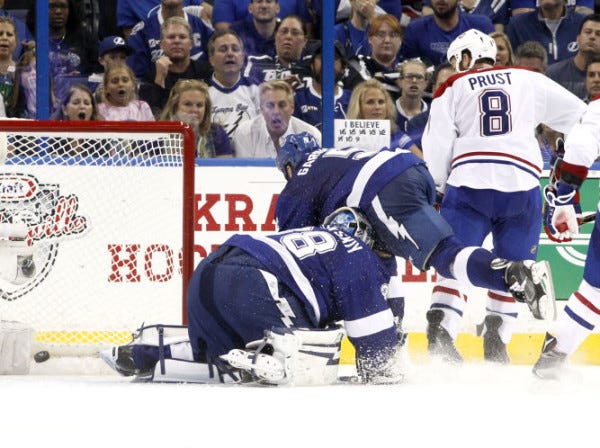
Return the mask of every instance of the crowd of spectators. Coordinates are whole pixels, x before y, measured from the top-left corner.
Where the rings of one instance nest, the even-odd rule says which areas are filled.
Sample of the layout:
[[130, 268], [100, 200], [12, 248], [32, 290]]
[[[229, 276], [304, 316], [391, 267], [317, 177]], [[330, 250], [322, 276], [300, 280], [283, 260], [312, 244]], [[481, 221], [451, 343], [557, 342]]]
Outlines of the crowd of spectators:
[[[323, 86], [321, 72], [324, 64], [320, 36], [321, 0], [48, 0], [51, 95], [52, 117], [57, 119], [154, 120], [179, 120], [190, 123], [196, 132], [198, 157], [274, 157], [283, 138], [293, 132], [308, 131], [320, 140]], [[454, 71], [446, 62], [447, 45], [464, 30], [475, 28], [492, 36], [498, 45], [497, 66], [520, 65], [546, 74], [587, 102], [600, 92], [600, 7], [591, 0], [426, 0], [422, 1], [362, 0], [336, 0], [334, 115], [336, 119], [390, 119], [392, 134], [391, 145], [399, 145], [420, 153], [420, 137], [433, 93]], [[31, 118], [36, 116], [35, 2], [0, 0], [0, 116]], [[537, 129], [541, 147], [555, 137], [549, 130]]]

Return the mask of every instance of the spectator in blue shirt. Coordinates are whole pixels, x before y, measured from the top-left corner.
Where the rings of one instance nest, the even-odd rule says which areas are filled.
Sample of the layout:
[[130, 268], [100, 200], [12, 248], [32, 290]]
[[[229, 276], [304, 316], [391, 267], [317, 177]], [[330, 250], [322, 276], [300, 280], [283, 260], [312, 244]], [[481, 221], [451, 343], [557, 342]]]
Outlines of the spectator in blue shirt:
[[378, 0], [350, 0], [351, 10], [351, 15], [349, 19], [335, 25], [335, 39], [342, 44], [347, 58], [361, 54], [367, 56], [370, 52], [370, 47], [368, 42], [367, 29], [370, 21], [375, 15], [375, 7]]
[[462, 33], [473, 28], [488, 35], [495, 30], [490, 18], [486, 16], [461, 12], [458, 6], [458, 0], [431, 0], [431, 6], [434, 13], [411, 21], [406, 27], [401, 49], [402, 57], [407, 58], [420, 58], [428, 64], [437, 65], [446, 61], [446, 55], [449, 44]]
[[566, 4], [566, 0], [539, 0], [539, 5], [536, 10], [516, 15], [512, 17], [507, 27], [506, 33], [511, 41], [513, 48], [517, 48], [524, 42], [533, 40], [541, 43], [548, 53], [548, 65], [573, 57], [577, 50], [577, 36], [582, 23], [586, 16], [572, 11]]
[[243, 40], [245, 51], [248, 56], [259, 55], [264, 55], [275, 56], [275, 32], [278, 24], [278, 20], [277, 16], [280, 10], [280, 5], [278, 0], [251, 0], [248, 7], [249, 15], [245, 19], [232, 23], [231, 27]]
[[127, 63], [133, 70], [138, 79], [144, 79], [149, 75], [155, 62], [162, 56], [163, 52], [160, 47], [161, 27], [167, 18], [177, 16], [185, 18], [192, 28], [193, 46], [190, 58], [207, 60], [206, 45], [213, 32], [199, 17], [185, 13], [183, 6], [183, 0], [161, 0], [161, 6], [158, 13], [139, 23], [134, 27], [127, 42], [134, 52], [128, 59]]
[[[503, 32], [510, 18], [510, 7], [513, 3], [509, 0], [460, 0], [459, 5], [460, 11], [470, 14], [484, 15], [490, 18], [497, 32], [498, 31]], [[433, 11], [431, 7], [431, 0], [425, 0], [423, 4], [423, 15], [433, 14]]]
[[[234, 22], [246, 19], [250, 13], [248, 8], [252, 0], [218, 0], [214, 2], [212, 21], [213, 19], [213, 25], [216, 30], [228, 28]], [[308, 11], [305, 0], [285, 0], [280, 3], [280, 10], [278, 14], [280, 18], [293, 14], [298, 14], [304, 22], [309, 19]]]
[[[533, 11], [535, 10], [537, 0], [510, 0], [510, 5], [513, 16], [523, 13]], [[570, 0], [566, 3], [568, 7], [574, 8], [575, 12], [581, 13], [586, 15], [594, 13], [595, 4], [594, 0]]]
[[600, 14], [593, 14], [586, 17], [584, 21], [582, 22], [576, 39], [577, 43], [577, 52], [574, 56], [552, 64], [546, 69], [546, 75], [583, 100], [586, 100], [588, 96], [585, 85], [586, 73], [586, 67], [589, 61], [600, 55]]
[[[294, 97], [294, 116], [314, 126], [321, 131], [322, 129], [322, 45], [319, 45], [314, 51], [314, 55], [310, 64], [312, 76], [304, 80], [306, 85], [296, 90]], [[344, 49], [339, 42], [335, 42], [334, 63], [335, 78], [334, 93], [334, 119], [345, 119], [351, 92], [349, 90], [343, 89], [340, 85], [345, 69]]]
[[[117, 15], [117, 26], [121, 29], [123, 36], [127, 39], [131, 33], [133, 27], [138, 23], [147, 19], [157, 12], [160, 5], [160, 0], [118, 0], [116, 13]], [[184, 0], [184, 7], [202, 5], [201, 17], [209, 19], [212, 15], [212, 5], [202, 0]]]

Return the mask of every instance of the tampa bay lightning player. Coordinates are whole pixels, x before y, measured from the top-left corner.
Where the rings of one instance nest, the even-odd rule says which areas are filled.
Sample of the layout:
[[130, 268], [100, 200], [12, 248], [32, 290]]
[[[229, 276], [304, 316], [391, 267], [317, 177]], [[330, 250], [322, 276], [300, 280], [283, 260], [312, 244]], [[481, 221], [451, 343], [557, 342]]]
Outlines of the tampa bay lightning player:
[[281, 230], [318, 224], [329, 214], [341, 206], [355, 207], [365, 213], [377, 236], [376, 247], [408, 260], [421, 271], [433, 266], [440, 274], [477, 286], [508, 291], [520, 302], [526, 302], [533, 314], [539, 317], [543, 314], [547, 302], [553, 302], [552, 294], [547, 294], [542, 279], [550, 277], [543, 272], [549, 265], [530, 261], [510, 261], [496, 258], [493, 253], [480, 247], [467, 247], [456, 238], [451, 228], [433, 207], [436, 196], [434, 182], [423, 160], [405, 150], [383, 150], [371, 152], [357, 148], [335, 149], [322, 149], [309, 133], [289, 135], [277, 154], [277, 165], [288, 181], [277, 200], [275, 215]]
[[[336, 374], [342, 333], [334, 324], [343, 320], [346, 333], [356, 350], [358, 372], [362, 381], [370, 383], [396, 383], [402, 381], [405, 371], [401, 350], [404, 346], [404, 339], [399, 339], [391, 310], [386, 302], [387, 286], [391, 274], [388, 265], [370, 249], [373, 239], [372, 228], [360, 212], [344, 206], [327, 218], [323, 226], [294, 229], [266, 236], [238, 234], [231, 237], [201, 262], [192, 275], [187, 293], [188, 329], [189, 337], [176, 344], [148, 344], [141, 341], [104, 352], [101, 357], [117, 371], [125, 375], [156, 373], [156, 364], [174, 358], [188, 361], [180, 371], [189, 372], [200, 365], [207, 366], [225, 360], [230, 367], [249, 373], [258, 382], [272, 384], [321, 384], [325, 377], [337, 379]], [[208, 374], [200, 372], [197, 378], [208, 381]], [[158, 356], [161, 345], [163, 356]]]

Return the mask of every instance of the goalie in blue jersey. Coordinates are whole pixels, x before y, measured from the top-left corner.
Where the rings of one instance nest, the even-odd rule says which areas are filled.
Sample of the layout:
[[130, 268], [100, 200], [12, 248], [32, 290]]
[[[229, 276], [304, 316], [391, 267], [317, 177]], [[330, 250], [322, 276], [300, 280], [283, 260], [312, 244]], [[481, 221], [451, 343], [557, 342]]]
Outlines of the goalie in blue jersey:
[[[393, 257], [372, 251], [373, 233], [370, 225], [359, 211], [344, 207], [327, 216], [323, 227], [307, 227], [265, 236], [234, 235], [201, 262], [192, 275], [187, 294], [188, 328], [162, 325], [143, 328], [132, 343], [102, 352], [101, 357], [119, 373], [162, 381], [223, 382], [256, 382], [264, 384], [284, 384], [305, 385], [333, 383], [337, 381], [341, 339], [345, 333], [356, 349], [358, 379], [365, 383], [385, 384], [402, 382], [406, 366], [405, 338], [398, 335], [392, 313], [386, 301], [389, 278], [396, 266]], [[344, 321], [345, 332], [335, 323]]]
[[[452, 229], [433, 206], [436, 199], [435, 185], [424, 161], [406, 150], [385, 148], [376, 152], [356, 148], [334, 149], [322, 149], [311, 135], [304, 133], [287, 137], [277, 156], [277, 165], [288, 181], [277, 200], [275, 215], [281, 230], [317, 224], [336, 209], [343, 206], [354, 207], [364, 212], [376, 235], [375, 248], [408, 260], [422, 272], [433, 266], [444, 277], [460, 280], [471, 285], [510, 292], [517, 301], [526, 303], [536, 318], [543, 319], [554, 311], [554, 295], [548, 262], [512, 261], [497, 258], [493, 253], [480, 247], [467, 247], [455, 237]], [[445, 349], [449, 341], [430, 341], [430, 352], [435, 352], [436, 343]], [[440, 337], [448, 336], [439, 330]], [[429, 322], [430, 327], [437, 322]]]

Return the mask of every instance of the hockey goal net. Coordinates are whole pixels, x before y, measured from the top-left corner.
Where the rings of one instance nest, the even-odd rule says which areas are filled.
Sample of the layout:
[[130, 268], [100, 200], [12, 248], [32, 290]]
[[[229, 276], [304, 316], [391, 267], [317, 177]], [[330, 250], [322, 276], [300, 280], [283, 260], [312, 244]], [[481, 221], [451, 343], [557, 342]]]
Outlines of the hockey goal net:
[[107, 346], [127, 342], [142, 323], [178, 323], [185, 319], [182, 299], [193, 265], [194, 135], [186, 124], [165, 122], [69, 122], [6, 120], [0, 123], [0, 222], [25, 223], [28, 229], [27, 238], [33, 245], [36, 274], [19, 285], [0, 279], [0, 319], [25, 322], [35, 329], [34, 349], [67, 355], [91, 354]]

